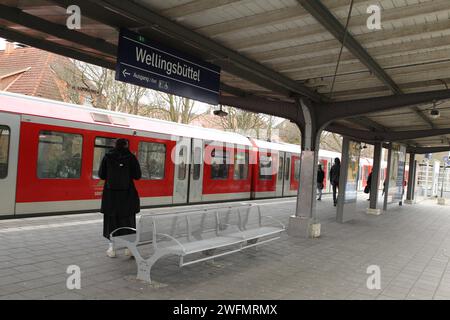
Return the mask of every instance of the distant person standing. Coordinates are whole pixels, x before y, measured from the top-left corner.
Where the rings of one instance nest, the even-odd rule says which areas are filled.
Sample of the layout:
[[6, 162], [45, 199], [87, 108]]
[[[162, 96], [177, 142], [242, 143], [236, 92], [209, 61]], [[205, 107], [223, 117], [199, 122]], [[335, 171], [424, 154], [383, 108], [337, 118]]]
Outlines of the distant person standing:
[[368, 176], [367, 178], [367, 182], [366, 186], [364, 190], [364, 193], [369, 194], [369, 198], [366, 200], [370, 201], [371, 182], [372, 180], [372, 171], [371, 171]]
[[324, 187], [324, 182], [325, 174], [322, 168], [322, 165], [320, 164], [318, 165], [317, 178], [317, 183], [318, 195], [318, 199], [316, 200], [321, 201], [322, 191]]
[[[103, 234], [105, 238], [110, 239], [110, 233], [119, 228], [124, 228], [114, 233], [115, 236], [136, 233], [129, 228], [136, 228], [136, 219], [135, 215], [140, 211], [140, 199], [133, 180], [137, 180], [141, 178], [141, 169], [137, 159], [130, 151], [128, 147], [128, 141], [124, 139], [116, 139], [115, 148], [110, 151], [104, 156], [99, 169], [99, 178], [105, 181], [102, 198], [101, 211], [104, 215]], [[106, 254], [110, 257], [116, 257], [115, 249], [111, 241]], [[130, 255], [130, 251], [126, 250], [126, 255]]]
[[336, 157], [334, 161], [334, 163], [330, 170], [330, 182], [332, 186], [333, 192], [333, 198], [334, 206], [338, 205], [337, 204], [337, 190], [339, 187], [340, 167], [340, 159]]

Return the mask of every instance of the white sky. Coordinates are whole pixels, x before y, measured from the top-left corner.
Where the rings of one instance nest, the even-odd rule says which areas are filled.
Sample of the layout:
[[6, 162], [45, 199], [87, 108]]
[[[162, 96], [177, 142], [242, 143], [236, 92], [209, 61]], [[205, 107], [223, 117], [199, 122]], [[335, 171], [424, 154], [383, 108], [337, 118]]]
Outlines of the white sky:
[[5, 40], [2, 38], [0, 38], [0, 50], [3, 50], [5, 46]]

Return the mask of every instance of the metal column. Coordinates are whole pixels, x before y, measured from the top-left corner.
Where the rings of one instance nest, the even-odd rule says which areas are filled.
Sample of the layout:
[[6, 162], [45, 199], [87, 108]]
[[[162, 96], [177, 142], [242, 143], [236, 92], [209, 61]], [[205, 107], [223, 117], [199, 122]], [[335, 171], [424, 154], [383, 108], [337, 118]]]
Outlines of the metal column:
[[295, 215], [291, 216], [289, 220], [288, 234], [291, 236], [297, 236], [318, 237], [320, 234], [320, 224], [317, 220], [316, 213], [316, 183], [320, 134], [315, 128], [310, 110], [305, 102], [301, 100], [299, 105], [306, 123], [302, 132], [302, 146], [300, 166], [300, 184], [298, 189], [296, 209]]
[[386, 211], [387, 209], [388, 203], [389, 185], [389, 181], [390, 173], [392, 169], [391, 167], [392, 151], [392, 145], [390, 145], [389, 148], [388, 152], [387, 167], [386, 174], [383, 186], [384, 194], [383, 210]]
[[410, 152], [409, 163], [408, 183], [407, 188], [407, 197], [405, 203], [410, 204], [412, 204], [414, 199], [414, 195], [415, 175], [415, 154]]

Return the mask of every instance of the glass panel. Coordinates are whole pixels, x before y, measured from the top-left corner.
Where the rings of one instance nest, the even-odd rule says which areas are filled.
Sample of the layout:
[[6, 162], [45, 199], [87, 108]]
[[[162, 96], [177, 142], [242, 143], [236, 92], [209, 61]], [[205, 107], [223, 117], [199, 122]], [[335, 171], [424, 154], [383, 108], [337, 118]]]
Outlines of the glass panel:
[[290, 178], [290, 159], [288, 156], [286, 159], [285, 174], [285, 180], [289, 180]]
[[10, 134], [10, 130], [9, 128], [4, 126], [0, 126], [0, 179], [5, 179], [7, 176], [8, 170], [9, 148]]
[[99, 179], [98, 173], [102, 159], [108, 151], [114, 148], [115, 144], [116, 138], [95, 137], [95, 141], [94, 150], [93, 168], [92, 177], [95, 179]]
[[45, 179], [75, 179], [80, 178], [81, 170], [81, 165], [82, 143], [83, 139], [81, 135], [77, 134], [72, 134], [60, 132], [46, 131], [40, 131], [39, 138], [38, 159], [37, 172], [38, 178]]
[[229, 165], [229, 152], [221, 149], [213, 149], [211, 153], [211, 179], [227, 179], [228, 177]]
[[166, 148], [165, 144], [157, 143], [144, 142], [140, 142], [139, 144], [138, 159], [141, 167], [142, 173], [142, 179], [147, 180], [151, 180], [164, 179], [165, 169]]
[[247, 152], [243, 151], [236, 151], [235, 153], [234, 166], [234, 179], [237, 180], [243, 180], [247, 179], [248, 175], [248, 171], [249, 155]]
[[262, 180], [271, 180], [272, 178], [272, 159], [270, 155], [260, 155], [259, 168], [259, 179]]
[[278, 176], [278, 180], [282, 180], [283, 175], [283, 171], [284, 157], [282, 156], [280, 156], [279, 159]]
[[182, 146], [179, 152], [179, 162], [180, 160], [178, 167], [179, 165], [178, 172], [178, 180], [184, 180], [186, 177], [186, 169], [187, 167], [186, 162], [187, 154], [187, 150], [186, 146]]
[[194, 154], [193, 175], [193, 180], [199, 180], [200, 177], [202, 160], [201, 154], [202, 150], [200, 147], [196, 147], [194, 150]]
[[296, 181], [298, 181], [300, 177], [300, 159], [295, 159], [294, 162], [294, 177]]

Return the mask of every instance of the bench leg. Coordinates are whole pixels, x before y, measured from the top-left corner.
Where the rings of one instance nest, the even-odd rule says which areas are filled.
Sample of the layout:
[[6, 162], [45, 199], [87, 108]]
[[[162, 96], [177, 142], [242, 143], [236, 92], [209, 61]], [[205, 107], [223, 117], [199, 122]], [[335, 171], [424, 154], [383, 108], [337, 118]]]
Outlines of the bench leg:
[[150, 283], [151, 283], [151, 279], [150, 275], [152, 266], [156, 263], [157, 260], [163, 256], [165, 255], [163, 254], [155, 254], [146, 260], [141, 258], [141, 256], [137, 257], [134, 258], [136, 258], [137, 268], [137, 279], [140, 280]]
[[150, 273], [152, 265], [147, 262], [149, 261], [141, 259], [143, 260], [137, 261], [137, 279], [143, 281], [150, 283], [151, 283], [151, 280]]

